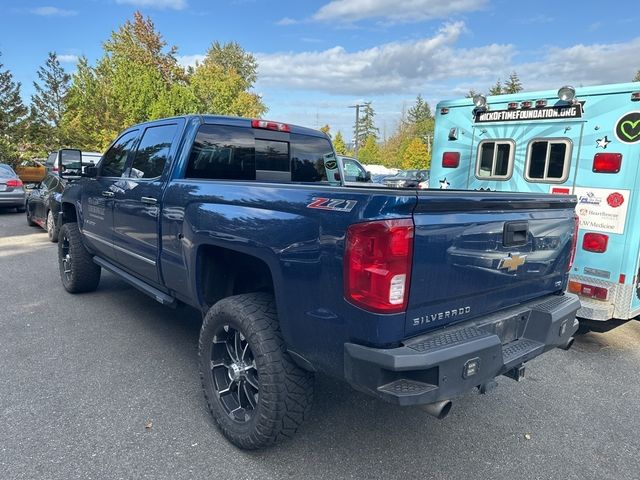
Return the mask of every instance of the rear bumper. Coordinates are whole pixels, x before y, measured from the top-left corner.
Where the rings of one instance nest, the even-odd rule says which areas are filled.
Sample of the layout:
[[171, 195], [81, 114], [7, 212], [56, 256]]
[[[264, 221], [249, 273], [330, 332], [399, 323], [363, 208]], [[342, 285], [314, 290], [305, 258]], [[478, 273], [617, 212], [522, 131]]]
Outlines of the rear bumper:
[[580, 306], [578, 298], [571, 293], [560, 296], [554, 295], [502, 311], [496, 314], [442, 329], [408, 340], [400, 347], [389, 349], [379, 349], [351, 343], [345, 343], [345, 377], [352, 386], [388, 402], [403, 405], [413, 405], [426, 404], [449, 399], [492, 380], [497, 376], [512, 371], [533, 358], [553, 348], [566, 345], [579, 326], [575, 315]]
[[17, 192], [0, 192], [0, 207], [5, 207], [9, 206], [20, 207], [24, 206], [26, 202], [26, 196], [24, 191]]

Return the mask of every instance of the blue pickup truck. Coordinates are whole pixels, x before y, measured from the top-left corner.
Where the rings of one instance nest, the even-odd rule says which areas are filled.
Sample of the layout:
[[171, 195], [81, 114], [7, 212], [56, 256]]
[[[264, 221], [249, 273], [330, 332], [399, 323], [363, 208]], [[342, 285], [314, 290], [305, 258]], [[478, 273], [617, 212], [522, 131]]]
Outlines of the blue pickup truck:
[[477, 387], [483, 392], [493, 387], [499, 374], [522, 379], [525, 362], [555, 347], [569, 348], [578, 325], [574, 315], [580, 306], [576, 296], [564, 293], [576, 239], [575, 197], [548, 194], [394, 189], [347, 181], [328, 137], [321, 132], [278, 122], [213, 116], [185, 116], [132, 126], [117, 138], [95, 166], [79, 166], [83, 176], [69, 185], [62, 197], [58, 256], [62, 284], [71, 294], [96, 290], [103, 268], [168, 306], [187, 304], [203, 312], [199, 351], [202, 386], [211, 412], [224, 435], [240, 448], [257, 449], [291, 436], [309, 412], [315, 372], [341, 378], [360, 391], [401, 406], [417, 405], [440, 419], [448, 414], [452, 398]]

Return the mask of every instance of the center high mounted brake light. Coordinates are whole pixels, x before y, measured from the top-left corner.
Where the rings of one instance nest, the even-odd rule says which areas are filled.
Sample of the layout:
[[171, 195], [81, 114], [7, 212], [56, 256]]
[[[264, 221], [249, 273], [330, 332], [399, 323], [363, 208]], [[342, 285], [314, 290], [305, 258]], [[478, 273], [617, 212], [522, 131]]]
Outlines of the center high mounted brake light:
[[256, 128], [277, 131], [289, 133], [290, 131], [290, 126], [284, 123], [276, 122], [265, 120], [253, 119], [251, 123], [252, 128]]
[[394, 219], [353, 224], [349, 227], [346, 236], [344, 271], [344, 295], [348, 301], [366, 310], [384, 314], [404, 312], [407, 307], [411, 273], [414, 228], [412, 219]]

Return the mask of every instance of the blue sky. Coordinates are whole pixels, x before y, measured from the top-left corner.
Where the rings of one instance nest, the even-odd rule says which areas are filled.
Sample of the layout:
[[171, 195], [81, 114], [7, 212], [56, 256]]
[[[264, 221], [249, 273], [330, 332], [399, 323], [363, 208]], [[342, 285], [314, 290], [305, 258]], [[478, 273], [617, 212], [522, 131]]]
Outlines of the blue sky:
[[381, 133], [391, 134], [403, 111], [420, 92], [433, 106], [439, 100], [463, 96], [471, 87], [482, 92], [515, 69], [519, 74], [526, 90], [555, 89], [563, 84], [588, 85], [630, 81], [640, 66], [640, 33], [637, 28], [640, 16], [636, 3], [628, 0], [610, 4], [600, 2], [548, 1], [531, 2], [476, 0], [331, 0], [317, 1], [201, 0], [3, 0], [0, 9], [0, 60], [23, 85], [23, 95], [28, 101], [37, 69], [45, 60], [49, 50], [56, 51], [70, 72], [78, 55], [86, 55], [92, 63], [101, 55], [101, 43], [137, 9], [150, 16], [169, 44], [178, 46], [181, 63], [189, 65], [199, 58], [213, 41], [236, 41], [259, 58], [259, 79], [255, 90], [262, 94], [270, 112], [265, 117], [315, 127], [328, 123], [334, 132], [339, 129], [350, 138], [354, 111], [347, 107], [355, 102], [372, 101]]

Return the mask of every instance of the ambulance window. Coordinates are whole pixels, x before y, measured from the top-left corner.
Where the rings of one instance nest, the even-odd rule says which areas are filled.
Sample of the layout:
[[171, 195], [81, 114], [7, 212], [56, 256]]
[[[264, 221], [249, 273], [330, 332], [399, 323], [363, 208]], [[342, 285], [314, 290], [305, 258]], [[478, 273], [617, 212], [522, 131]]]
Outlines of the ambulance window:
[[481, 179], [507, 180], [511, 177], [513, 166], [513, 160], [515, 145], [513, 141], [509, 140], [486, 140], [479, 143], [476, 172], [476, 176]]
[[527, 163], [525, 173], [525, 178], [530, 181], [537, 181], [551, 183], [560, 183], [565, 182], [568, 176], [571, 156], [571, 143], [569, 139], [559, 139], [545, 140], [539, 139], [530, 141], [527, 153]]

